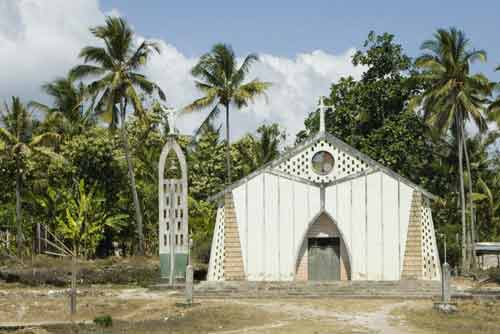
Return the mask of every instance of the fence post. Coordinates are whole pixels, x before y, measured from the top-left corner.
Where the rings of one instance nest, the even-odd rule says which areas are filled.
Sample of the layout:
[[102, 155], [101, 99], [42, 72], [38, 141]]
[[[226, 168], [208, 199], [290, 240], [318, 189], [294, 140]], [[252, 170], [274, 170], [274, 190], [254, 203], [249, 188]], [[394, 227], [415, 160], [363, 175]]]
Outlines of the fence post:
[[193, 301], [193, 265], [189, 264], [186, 269], [186, 273], [185, 292], [186, 302], [188, 305], [192, 305]]
[[449, 303], [451, 298], [450, 283], [450, 271], [449, 264], [445, 262], [442, 267], [442, 302], [445, 303]]

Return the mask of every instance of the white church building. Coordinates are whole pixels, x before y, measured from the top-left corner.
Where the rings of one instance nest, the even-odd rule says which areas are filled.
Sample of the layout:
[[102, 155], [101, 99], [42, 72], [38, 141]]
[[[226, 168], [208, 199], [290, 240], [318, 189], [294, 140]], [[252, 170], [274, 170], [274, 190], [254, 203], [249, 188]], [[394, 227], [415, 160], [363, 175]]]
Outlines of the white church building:
[[317, 134], [251, 174], [228, 187], [215, 197], [219, 202], [212, 244], [207, 280], [293, 281], [372, 280], [440, 280], [440, 265], [430, 205], [433, 195], [333, 136], [325, 132], [324, 119], [324, 107], [320, 105], [320, 130]]

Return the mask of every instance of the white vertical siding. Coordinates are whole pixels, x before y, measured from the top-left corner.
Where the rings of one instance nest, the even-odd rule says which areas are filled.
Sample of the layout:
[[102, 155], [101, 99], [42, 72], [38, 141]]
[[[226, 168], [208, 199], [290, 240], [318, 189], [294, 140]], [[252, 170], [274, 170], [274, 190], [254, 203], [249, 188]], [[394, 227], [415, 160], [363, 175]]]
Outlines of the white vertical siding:
[[295, 190], [294, 193], [294, 208], [293, 208], [295, 216], [295, 229], [294, 241], [295, 247], [294, 254], [297, 254], [298, 249], [301, 245], [302, 240], [306, 232], [307, 226], [309, 222], [309, 204], [308, 185], [302, 184], [295, 182], [294, 185]]
[[383, 280], [399, 280], [399, 253], [398, 249], [400, 234], [399, 235], [398, 216], [398, 182], [393, 178], [383, 173], [382, 177], [383, 197], [382, 201], [383, 207], [383, 252], [384, 256], [383, 271]]
[[382, 212], [381, 191], [381, 173], [379, 172], [367, 176], [367, 192], [368, 190], [367, 203], [368, 231], [367, 268], [367, 276], [368, 280], [382, 280], [382, 239], [381, 216]]
[[265, 274], [264, 279], [273, 281], [279, 279], [279, 226], [280, 222], [278, 220], [279, 213], [278, 212], [278, 177], [270, 174], [264, 174], [265, 178], [265, 192], [264, 196], [265, 206], [265, 228], [264, 243], [266, 252], [265, 257]]
[[[404, 254], [413, 189], [405, 184], [382, 172], [377, 172], [325, 188], [325, 211], [335, 220], [349, 254], [352, 280], [396, 280], [400, 278]], [[267, 173], [255, 177], [233, 190], [238, 225], [246, 274], [249, 280], [292, 280], [295, 274], [297, 255], [310, 223], [321, 211], [321, 203], [320, 188]]]
[[352, 280], [360, 280], [367, 279], [366, 270], [366, 248], [367, 240], [365, 230], [365, 217], [366, 213], [365, 198], [365, 177], [361, 177], [351, 181], [353, 190], [352, 219], [353, 223], [352, 228], [352, 241], [349, 246], [351, 253]]
[[280, 253], [280, 280], [292, 280], [294, 276], [294, 266], [293, 261], [294, 253], [293, 218], [293, 212], [294, 208], [293, 203], [293, 181], [283, 178], [279, 178], [279, 201], [280, 231], [279, 235]]
[[263, 199], [262, 195], [263, 191], [263, 176], [261, 175], [248, 181], [248, 210], [249, 214], [248, 229], [248, 255], [249, 253], [247, 275], [249, 280], [263, 280], [264, 270], [262, 260], [264, 253], [262, 242], [262, 233], [264, 225], [263, 218]]
[[332, 185], [334, 186], [327, 187], [325, 190], [325, 210], [330, 214], [333, 219], [337, 220], [338, 213], [337, 210], [336, 200], [337, 196], [337, 185]]
[[334, 218], [337, 224], [338, 228], [344, 239], [346, 245], [350, 250], [350, 244], [351, 236], [350, 232], [351, 210], [351, 195], [350, 197], [351, 186], [350, 182], [340, 183], [337, 187], [338, 194], [337, 206], [338, 204], [337, 216]]

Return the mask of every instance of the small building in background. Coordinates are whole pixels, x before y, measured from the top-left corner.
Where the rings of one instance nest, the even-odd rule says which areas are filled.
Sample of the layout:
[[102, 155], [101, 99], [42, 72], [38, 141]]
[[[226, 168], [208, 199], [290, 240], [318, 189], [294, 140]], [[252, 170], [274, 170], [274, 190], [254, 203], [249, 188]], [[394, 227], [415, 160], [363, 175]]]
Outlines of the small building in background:
[[475, 244], [475, 251], [477, 258], [477, 262], [480, 269], [486, 270], [492, 268], [500, 268], [500, 242], [479, 242]]

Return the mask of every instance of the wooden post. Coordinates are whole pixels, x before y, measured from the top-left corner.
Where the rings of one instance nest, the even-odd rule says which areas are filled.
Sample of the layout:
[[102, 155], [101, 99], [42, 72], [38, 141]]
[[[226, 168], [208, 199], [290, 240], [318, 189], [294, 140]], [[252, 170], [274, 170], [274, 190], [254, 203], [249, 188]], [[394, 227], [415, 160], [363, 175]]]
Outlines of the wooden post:
[[72, 274], [71, 281], [70, 302], [70, 311], [71, 315], [75, 314], [77, 310], [77, 305], [76, 307], [77, 302], [76, 300], [77, 296], [76, 283], [76, 254], [72, 254]]
[[39, 222], [37, 222], [36, 226], [37, 244], [37, 253], [40, 254], [41, 254], [41, 227]]
[[450, 283], [450, 269], [448, 263], [445, 262], [442, 267], [442, 302], [445, 303], [449, 303], [451, 298]]

